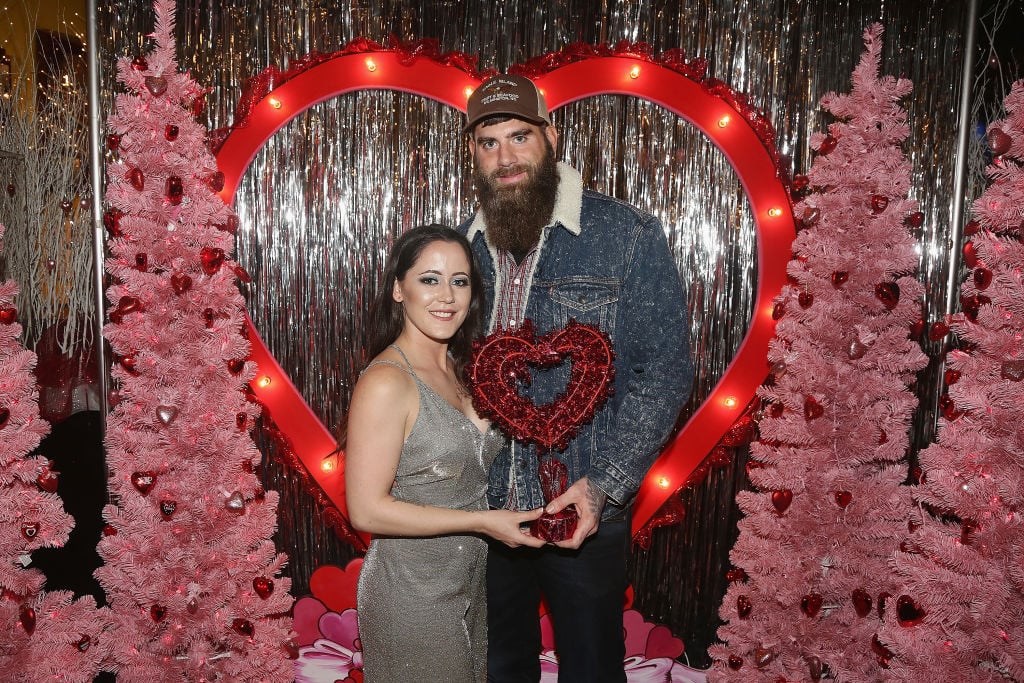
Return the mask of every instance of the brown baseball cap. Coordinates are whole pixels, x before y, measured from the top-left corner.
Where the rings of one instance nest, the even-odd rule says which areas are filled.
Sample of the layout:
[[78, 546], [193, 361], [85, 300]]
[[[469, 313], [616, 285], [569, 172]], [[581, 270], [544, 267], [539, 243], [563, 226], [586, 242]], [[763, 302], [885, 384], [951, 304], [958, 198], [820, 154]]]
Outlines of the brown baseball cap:
[[470, 96], [467, 102], [467, 122], [462, 131], [467, 134], [484, 118], [498, 115], [511, 116], [534, 124], [551, 123], [546, 103], [543, 95], [532, 81], [524, 76], [508, 74], [499, 74], [484, 81]]

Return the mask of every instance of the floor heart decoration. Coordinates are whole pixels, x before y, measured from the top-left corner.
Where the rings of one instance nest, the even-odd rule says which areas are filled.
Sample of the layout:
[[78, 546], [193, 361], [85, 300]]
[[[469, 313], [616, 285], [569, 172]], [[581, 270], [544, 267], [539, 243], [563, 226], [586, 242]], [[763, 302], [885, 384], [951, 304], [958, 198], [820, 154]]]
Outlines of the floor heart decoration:
[[[572, 46], [519, 66], [542, 90], [552, 111], [578, 99], [613, 94], [643, 98], [682, 116], [708, 136], [730, 160], [744, 186], [757, 228], [758, 257], [757, 295], [748, 333], [722, 378], [659, 457], [640, 490], [632, 518], [635, 533], [685, 481], [740, 416], [767, 373], [766, 362], [768, 342], [773, 337], [772, 300], [786, 280], [786, 268], [795, 231], [791, 202], [774, 144], [774, 134], [767, 119], [721, 81], [705, 77], [706, 62], [680, 58], [677, 51], [654, 57], [648, 47], [641, 44], [610, 47]], [[264, 143], [290, 120], [318, 102], [360, 89], [392, 89], [428, 97], [464, 112], [467, 94], [482, 80], [474, 58], [456, 54], [434, 54], [415, 46], [392, 45], [389, 50], [364, 39], [357, 39], [338, 52], [301, 57], [286, 74], [270, 67], [254, 81], [260, 86], [245, 92], [232, 128], [211, 135], [219, 167], [226, 177], [221, 196], [229, 205], [247, 167]], [[344, 513], [343, 460], [328, 472], [319, 467], [325, 455], [334, 452], [335, 440], [302, 398], [250, 324], [251, 357], [260, 369], [252, 390], [274, 418], [303, 465], [338, 509]]]

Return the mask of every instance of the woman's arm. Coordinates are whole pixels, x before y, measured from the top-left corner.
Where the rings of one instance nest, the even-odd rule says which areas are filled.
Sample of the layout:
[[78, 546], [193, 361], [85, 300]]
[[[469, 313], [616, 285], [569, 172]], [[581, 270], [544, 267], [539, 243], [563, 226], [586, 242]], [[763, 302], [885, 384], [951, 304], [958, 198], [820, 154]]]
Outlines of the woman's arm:
[[541, 546], [545, 542], [521, 530], [520, 526], [540, 516], [544, 510], [521, 512], [501, 510], [467, 511], [415, 504], [395, 499], [391, 494], [402, 446], [418, 414], [418, 395], [414, 380], [402, 370], [385, 365], [378, 365], [367, 370], [357, 383], [351, 401], [348, 422], [345, 474], [346, 480], [346, 500], [351, 523], [356, 528], [370, 534], [412, 537], [459, 533], [483, 533], [513, 547], [520, 545]]

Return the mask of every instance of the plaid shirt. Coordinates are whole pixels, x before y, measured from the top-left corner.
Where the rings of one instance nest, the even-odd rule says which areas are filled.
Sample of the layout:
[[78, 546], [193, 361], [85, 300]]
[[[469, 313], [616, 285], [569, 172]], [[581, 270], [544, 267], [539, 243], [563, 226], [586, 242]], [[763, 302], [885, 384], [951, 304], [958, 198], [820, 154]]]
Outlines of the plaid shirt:
[[492, 321], [492, 329], [512, 330], [520, 326], [525, 316], [528, 294], [527, 286], [538, 254], [538, 250], [535, 246], [523, 259], [519, 265], [508, 251], [498, 251], [497, 269], [501, 274], [500, 279], [502, 286], [496, 297], [495, 312]]

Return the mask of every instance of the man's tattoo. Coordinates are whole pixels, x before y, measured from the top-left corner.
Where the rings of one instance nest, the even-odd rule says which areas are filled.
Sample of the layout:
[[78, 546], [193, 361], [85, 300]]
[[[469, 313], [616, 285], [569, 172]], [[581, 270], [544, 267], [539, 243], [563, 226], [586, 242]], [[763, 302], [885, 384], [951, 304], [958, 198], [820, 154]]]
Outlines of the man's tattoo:
[[595, 516], [599, 517], [607, 499], [607, 495], [595, 485], [588, 480], [586, 494], [591, 513]]

